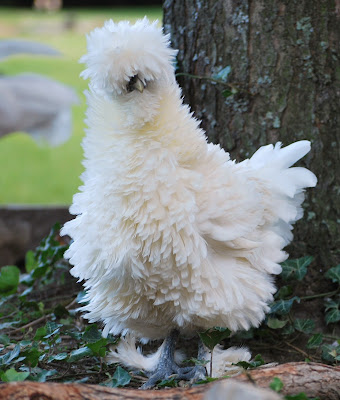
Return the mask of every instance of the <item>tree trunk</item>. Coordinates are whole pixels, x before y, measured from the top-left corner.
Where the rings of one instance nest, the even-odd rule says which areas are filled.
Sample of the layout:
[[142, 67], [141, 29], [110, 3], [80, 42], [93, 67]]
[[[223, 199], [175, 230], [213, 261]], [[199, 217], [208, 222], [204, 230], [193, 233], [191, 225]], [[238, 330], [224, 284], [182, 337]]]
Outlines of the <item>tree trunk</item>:
[[[294, 242], [289, 251], [294, 256], [317, 255], [322, 268], [334, 267], [340, 260], [340, 239], [338, 218], [340, 179], [340, 159], [339, 155], [340, 137], [340, 68], [339, 64], [340, 22], [340, 0], [303, 0], [299, 1], [277, 0], [164, 0], [164, 30], [171, 35], [173, 47], [179, 49], [178, 60], [178, 72], [196, 75], [202, 77], [211, 77], [228, 65], [232, 69], [226, 81], [236, 93], [226, 98], [222, 93], [226, 86], [202, 79], [185, 76], [178, 77], [186, 102], [190, 104], [197, 118], [200, 119], [210, 141], [218, 143], [231, 154], [232, 158], [240, 159], [249, 158], [260, 145], [281, 141], [285, 144], [306, 138], [312, 142], [312, 151], [299, 165], [305, 165], [318, 176], [318, 185], [316, 189], [308, 190], [305, 203], [306, 212], [303, 220], [296, 224]], [[321, 272], [318, 264], [316, 273]]]
[[[242, 400], [248, 398], [255, 398], [256, 387], [267, 388], [274, 377], [278, 377], [284, 384], [281, 394], [296, 394], [303, 391], [307, 396], [317, 396], [325, 399], [334, 400], [340, 399], [340, 368], [314, 363], [288, 363], [274, 367], [262, 368], [248, 371], [231, 379], [233, 381], [249, 382], [253, 385], [246, 389], [249, 395], [245, 395], [244, 386], [241, 392], [242, 396], [236, 396], [235, 390], [228, 388], [229, 379], [222, 382], [196, 386], [188, 389], [180, 388], [161, 390], [141, 391], [137, 389], [121, 389], [104, 387], [99, 385], [51, 383], [23, 382], [4, 384], [0, 386], [1, 400], [31, 400], [35, 399], [58, 400], [70, 399], [75, 400], [85, 399], [90, 400], [140, 399], [151, 400], [175, 400], [180, 399], [195, 400], [223, 398], [236, 400]], [[217, 389], [216, 384], [221, 385]]]

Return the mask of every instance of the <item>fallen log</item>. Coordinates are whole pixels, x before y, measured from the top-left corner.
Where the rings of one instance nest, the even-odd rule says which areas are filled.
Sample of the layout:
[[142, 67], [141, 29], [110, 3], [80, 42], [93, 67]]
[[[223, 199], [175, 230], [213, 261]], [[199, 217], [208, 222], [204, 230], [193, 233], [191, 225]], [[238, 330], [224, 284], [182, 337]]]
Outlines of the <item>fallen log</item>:
[[[42, 383], [26, 381], [0, 384], [0, 400], [63, 400], [67, 399], [78, 400], [113, 400], [117, 399], [128, 400], [137, 399], [144, 400], [202, 400], [206, 393], [213, 388], [216, 382], [203, 385], [198, 385], [191, 388], [176, 388], [164, 390], [156, 390], [144, 391], [133, 389], [108, 388], [103, 386], [84, 384]], [[340, 368], [317, 363], [299, 363], [291, 363], [245, 371], [239, 375], [232, 378], [234, 380], [246, 382], [259, 387], [267, 388], [274, 377], [281, 379], [284, 385], [282, 394], [296, 394], [303, 391], [309, 396], [324, 399], [336, 400], [340, 399]]]

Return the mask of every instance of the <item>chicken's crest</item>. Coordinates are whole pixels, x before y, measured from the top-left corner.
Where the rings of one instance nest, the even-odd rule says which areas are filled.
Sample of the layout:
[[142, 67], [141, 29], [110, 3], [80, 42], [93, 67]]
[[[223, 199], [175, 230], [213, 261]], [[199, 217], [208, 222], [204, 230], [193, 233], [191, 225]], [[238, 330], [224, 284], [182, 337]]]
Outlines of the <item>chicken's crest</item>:
[[[174, 81], [174, 59], [178, 51], [170, 48], [169, 35], [164, 35], [157, 21], [150, 23], [146, 17], [132, 25], [127, 20], [116, 23], [111, 20], [107, 21], [102, 28], [97, 28], [87, 36], [87, 46], [88, 52], [79, 61], [88, 65], [81, 75], [84, 79], [90, 78], [92, 90], [105, 94], [110, 97], [124, 96], [129, 97], [141, 95], [144, 88], [152, 91], [155, 85], [164, 82]], [[131, 93], [133, 89], [131, 85], [135, 83], [137, 76], [141, 84], [137, 92]]]

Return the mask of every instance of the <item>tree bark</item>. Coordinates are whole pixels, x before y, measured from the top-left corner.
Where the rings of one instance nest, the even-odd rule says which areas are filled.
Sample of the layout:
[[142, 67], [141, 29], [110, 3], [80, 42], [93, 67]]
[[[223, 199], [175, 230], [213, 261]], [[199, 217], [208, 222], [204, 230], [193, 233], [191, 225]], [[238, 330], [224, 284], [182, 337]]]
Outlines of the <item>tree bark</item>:
[[[200, 119], [210, 141], [221, 144], [236, 160], [250, 157], [259, 146], [280, 141], [285, 144], [306, 138], [312, 142], [312, 151], [300, 164], [309, 167], [318, 177], [317, 189], [308, 190], [305, 203], [306, 212], [304, 219], [297, 224], [294, 230], [295, 240], [289, 250], [292, 256], [317, 255], [322, 268], [334, 267], [340, 261], [339, 202], [340, 178], [340, 120], [340, 68], [339, 64], [340, 24], [340, 0], [303, 0], [294, 2], [286, 0], [164, 0], [164, 30], [171, 35], [173, 47], [179, 49], [178, 60], [178, 72], [210, 77], [229, 65], [231, 69], [227, 82], [238, 92], [226, 99], [221, 92], [227, 87], [206, 80], [184, 76], [178, 77], [186, 102], [190, 104], [197, 118]], [[320, 264], [315, 271], [319, 274]]]
[[[190, 388], [180, 388], [165, 390], [142, 391], [133, 389], [123, 389], [109, 388], [97, 385], [52, 383], [39, 383], [26, 381], [0, 385], [1, 400], [63, 400], [67, 399], [78, 400], [86, 399], [91, 400], [138, 399], [161, 400], [176, 400], [180, 399], [191, 400], [202, 400], [206, 394], [217, 382]], [[340, 400], [340, 368], [314, 363], [289, 363], [276, 366], [251, 370], [232, 378], [232, 380], [247, 382], [266, 389], [274, 377], [280, 378], [284, 385], [282, 394], [296, 394], [303, 391], [309, 396], [316, 396], [333, 400]]]

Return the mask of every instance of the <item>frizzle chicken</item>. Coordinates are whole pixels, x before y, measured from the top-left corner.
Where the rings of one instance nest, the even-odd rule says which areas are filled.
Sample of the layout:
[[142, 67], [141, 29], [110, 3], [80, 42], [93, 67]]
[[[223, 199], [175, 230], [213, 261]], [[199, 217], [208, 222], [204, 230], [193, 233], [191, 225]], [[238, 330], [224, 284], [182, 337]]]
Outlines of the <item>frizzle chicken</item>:
[[[272, 275], [281, 273], [280, 263], [288, 257], [283, 249], [292, 239], [292, 224], [302, 216], [303, 188], [316, 186], [316, 177], [308, 169], [291, 166], [310, 151], [309, 141], [300, 141], [283, 148], [280, 143], [262, 147], [249, 159], [236, 164], [219, 145], [208, 144], [204, 133], [187, 106], [182, 103], [181, 92], [174, 75], [174, 62], [177, 51], [169, 47], [169, 36], [163, 34], [157, 23], [142, 19], [132, 25], [128, 22], [106, 22], [103, 28], [96, 29], [88, 35], [88, 53], [80, 60], [88, 66], [81, 75], [90, 80], [88, 93], [87, 130], [83, 145], [85, 155], [83, 185], [75, 196], [70, 211], [76, 218], [65, 225], [63, 232], [74, 239], [66, 255], [73, 267], [71, 273], [85, 282], [88, 304], [83, 307], [90, 322], [103, 321], [103, 334], [125, 335], [110, 360], [145, 369], [151, 377], [144, 387], [150, 387], [175, 372], [181, 378], [191, 379], [202, 374], [202, 368], [180, 368], [174, 360], [174, 346], [179, 332], [190, 335], [214, 326], [227, 327], [233, 331], [258, 326], [264, 318], [275, 291]], [[164, 343], [154, 355], [145, 358], [135, 347], [135, 340], [164, 339]], [[249, 354], [245, 349], [223, 351], [218, 349], [221, 360], [249, 359]]]

